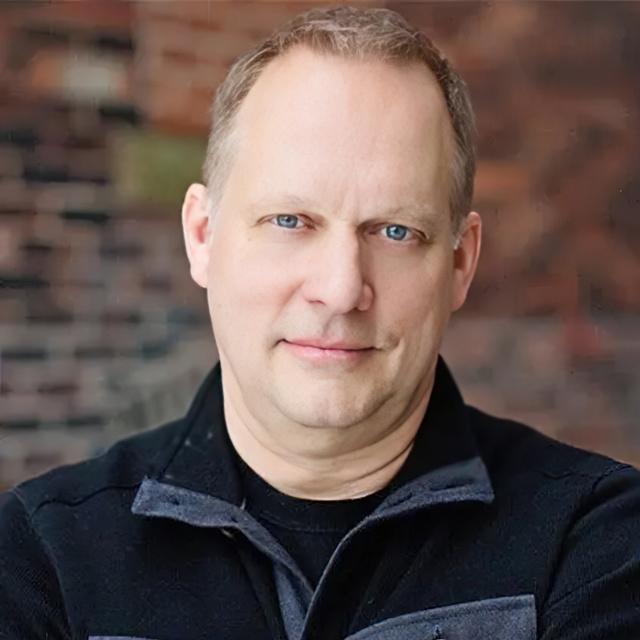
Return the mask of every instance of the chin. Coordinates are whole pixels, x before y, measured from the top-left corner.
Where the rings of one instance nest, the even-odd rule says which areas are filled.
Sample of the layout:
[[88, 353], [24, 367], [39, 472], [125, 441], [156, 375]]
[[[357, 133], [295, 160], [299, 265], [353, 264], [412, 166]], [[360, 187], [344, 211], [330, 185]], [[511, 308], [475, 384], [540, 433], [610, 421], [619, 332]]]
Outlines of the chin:
[[289, 420], [309, 428], [326, 429], [346, 429], [365, 420], [375, 413], [382, 403], [375, 394], [370, 393], [367, 398], [357, 398], [343, 387], [339, 391], [331, 393], [327, 390], [316, 389], [308, 393], [299, 389], [297, 397], [280, 397], [277, 402], [280, 412], [285, 415]]

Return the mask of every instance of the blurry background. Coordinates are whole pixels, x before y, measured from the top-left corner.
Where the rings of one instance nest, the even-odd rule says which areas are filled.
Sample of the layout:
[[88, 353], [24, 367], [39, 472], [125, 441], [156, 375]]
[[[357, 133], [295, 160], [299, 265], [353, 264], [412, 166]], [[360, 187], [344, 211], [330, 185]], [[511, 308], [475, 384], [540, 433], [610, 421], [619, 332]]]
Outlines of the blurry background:
[[[313, 5], [305, 2], [103, 2], [5, 2], [0, 5], [0, 488], [52, 467], [92, 455], [125, 434], [181, 415], [198, 384], [217, 359], [203, 292], [190, 280], [178, 215], [185, 186], [199, 177], [212, 94], [230, 62], [288, 17]], [[397, 9], [431, 36], [468, 82], [478, 119], [480, 160], [476, 183], [476, 205], [486, 224], [480, 267], [469, 301], [451, 324], [444, 351], [467, 400], [495, 413], [519, 418], [560, 439], [640, 465], [640, 260], [640, 3], [376, 2]]]

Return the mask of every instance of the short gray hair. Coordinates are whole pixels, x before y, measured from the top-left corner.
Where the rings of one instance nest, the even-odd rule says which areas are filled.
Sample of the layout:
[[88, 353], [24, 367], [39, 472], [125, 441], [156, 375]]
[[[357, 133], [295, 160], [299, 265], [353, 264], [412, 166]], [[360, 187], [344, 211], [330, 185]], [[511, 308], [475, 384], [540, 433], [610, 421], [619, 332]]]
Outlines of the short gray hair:
[[388, 9], [376, 8], [334, 7], [323, 9], [312, 9], [297, 16], [276, 30], [265, 40], [236, 60], [218, 89], [212, 107], [212, 121], [203, 173], [213, 203], [219, 202], [229, 169], [232, 147], [235, 117], [243, 100], [269, 62], [296, 46], [305, 46], [314, 51], [355, 59], [374, 59], [398, 64], [423, 63], [432, 71], [444, 95], [454, 134], [454, 144], [449, 191], [449, 205], [454, 233], [458, 231], [471, 206], [475, 168], [475, 128], [474, 115], [466, 85], [444, 56], [424, 33], [413, 27], [400, 14]]

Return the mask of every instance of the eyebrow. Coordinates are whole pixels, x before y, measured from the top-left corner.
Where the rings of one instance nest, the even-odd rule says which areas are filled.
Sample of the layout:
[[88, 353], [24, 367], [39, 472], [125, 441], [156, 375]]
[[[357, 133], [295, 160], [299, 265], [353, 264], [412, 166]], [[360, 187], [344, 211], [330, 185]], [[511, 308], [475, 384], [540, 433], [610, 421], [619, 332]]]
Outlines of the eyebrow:
[[[375, 219], [396, 219], [418, 227], [424, 227], [429, 233], [433, 233], [439, 225], [439, 218], [438, 211], [427, 203], [416, 203], [394, 207], [382, 211], [371, 217]], [[310, 201], [293, 194], [286, 194], [279, 196], [260, 198], [247, 206], [247, 211], [258, 211], [264, 209], [288, 211], [295, 210], [303, 212], [319, 212], [320, 207], [316, 206]]]

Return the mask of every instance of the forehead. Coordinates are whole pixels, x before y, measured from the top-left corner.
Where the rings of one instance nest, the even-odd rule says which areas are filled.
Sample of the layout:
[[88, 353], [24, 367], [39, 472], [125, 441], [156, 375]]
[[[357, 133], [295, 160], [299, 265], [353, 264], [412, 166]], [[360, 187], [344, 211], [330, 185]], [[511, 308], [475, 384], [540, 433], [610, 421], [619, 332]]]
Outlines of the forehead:
[[348, 181], [352, 192], [357, 188], [369, 198], [380, 192], [410, 191], [415, 200], [421, 188], [432, 200], [449, 179], [451, 127], [443, 95], [433, 75], [425, 65], [417, 63], [400, 65], [374, 60], [347, 59], [298, 47], [271, 62], [265, 69], [243, 102], [236, 118], [236, 163], [243, 174], [252, 176], [250, 188], [258, 188], [262, 178], [273, 188], [280, 181], [303, 191], [307, 185], [330, 192]]
[[395, 64], [373, 59], [357, 60], [312, 51], [304, 47], [296, 47], [268, 64], [246, 97], [237, 115], [237, 127], [246, 133], [257, 135], [276, 130], [281, 136], [295, 127], [304, 131], [328, 133], [346, 126], [354, 139], [359, 132], [371, 133], [373, 128], [377, 134], [374, 138], [392, 137], [406, 144], [411, 140], [427, 144], [448, 130], [449, 119], [443, 95], [435, 78], [426, 65], [419, 63]]

